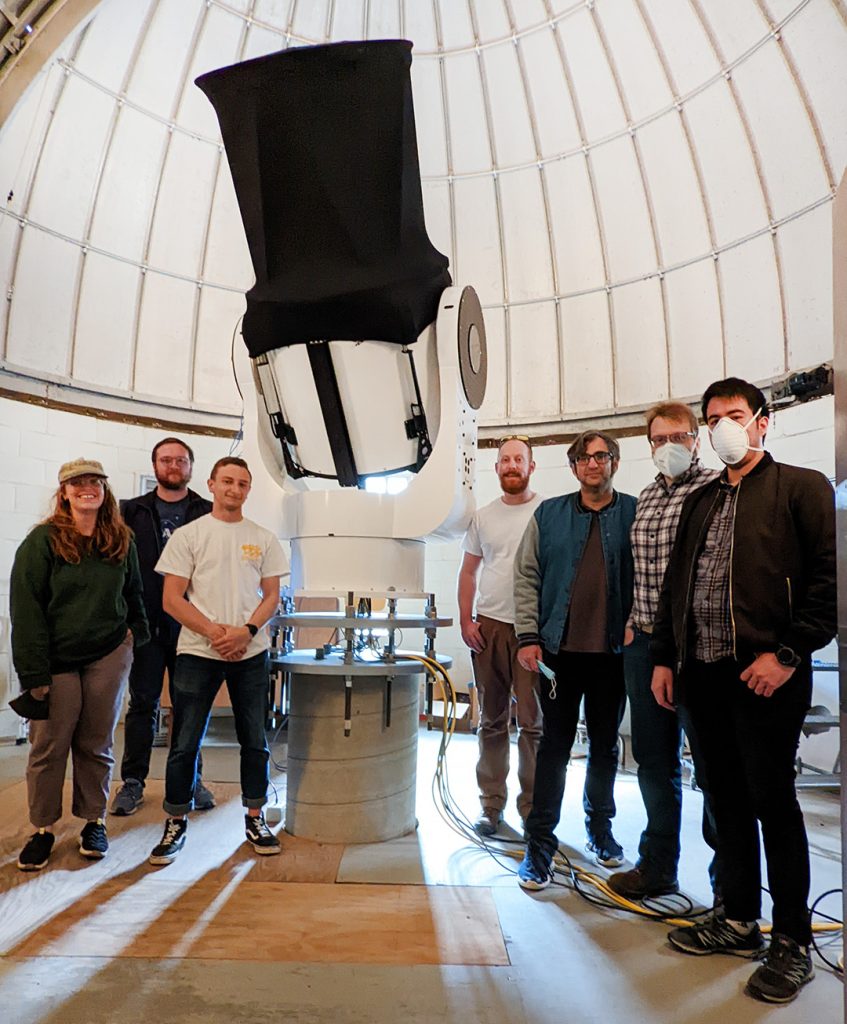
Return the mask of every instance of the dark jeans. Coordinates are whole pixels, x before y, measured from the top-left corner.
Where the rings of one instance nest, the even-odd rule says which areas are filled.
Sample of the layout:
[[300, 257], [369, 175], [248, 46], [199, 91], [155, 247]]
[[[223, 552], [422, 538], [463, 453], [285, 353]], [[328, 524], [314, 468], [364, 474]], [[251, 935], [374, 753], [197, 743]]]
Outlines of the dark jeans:
[[810, 884], [809, 852], [804, 822], [795, 789], [795, 761], [801, 728], [811, 700], [811, 664], [800, 665], [791, 678], [770, 697], [756, 696], [739, 677], [746, 664], [727, 658], [711, 664], [690, 660], [681, 677], [682, 698], [695, 726], [708, 776], [721, 852], [720, 880], [727, 918], [748, 921], [757, 919], [761, 912], [760, 822], [773, 907], [773, 930], [807, 946], [811, 939], [808, 899]]
[[[121, 767], [121, 780], [134, 779], [144, 785], [149, 772], [152, 746], [154, 741], [164, 672], [167, 668], [169, 693], [173, 705], [173, 683], [177, 642], [152, 638], [150, 642], [136, 650], [129, 680], [129, 705], [125, 719], [125, 744]], [[202, 775], [202, 757], [198, 757], [197, 776]]]
[[[647, 824], [640, 838], [638, 866], [650, 880], [660, 882], [676, 880], [679, 859], [682, 798], [681, 763], [682, 731], [686, 732], [695, 763], [696, 782], [703, 794], [702, 834], [707, 844], [713, 851], [717, 849], [717, 839], [707, 776], [692, 723], [684, 708], [675, 713], [661, 707], [656, 701], [651, 690], [653, 664], [649, 649], [650, 635], [637, 629], [633, 643], [624, 648], [624, 667], [626, 690], [630, 705], [632, 752], [638, 766], [638, 781], [647, 816]], [[720, 890], [716, 880], [717, 854], [708, 868], [713, 888]]]
[[192, 808], [196, 767], [200, 746], [207, 727], [214, 698], [225, 679], [232, 707], [237, 738], [240, 746], [240, 776], [243, 805], [248, 808], [261, 808], [267, 800], [269, 750], [264, 736], [269, 687], [268, 656], [266, 652], [245, 660], [232, 662], [185, 654], [177, 655], [173, 687], [174, 713], [172, 741], [167, 763], [164, 808], [171, 815], [182, 816]]
[[622, 655], [561, 652], [554, 654], [545, 650], [543, 660], [556, 673], [557, 693], [555, 700], [550, 698], [551, 684], [542, 676], [539, 681], [543, 716], [543, 730], [538, 752], [532, 809], [525, 823], [531, 847], [551, 857], [557, 847], [555, 831], [560, 819], [567, 767], [578, 724], [580, 704], [584, 695], [588, 753], [583, 799], [586, 829], [589, 839], [599, 839], [610, 830], [615, 811], [614, 786], [618, 760], [618, 732], [625, 706]]

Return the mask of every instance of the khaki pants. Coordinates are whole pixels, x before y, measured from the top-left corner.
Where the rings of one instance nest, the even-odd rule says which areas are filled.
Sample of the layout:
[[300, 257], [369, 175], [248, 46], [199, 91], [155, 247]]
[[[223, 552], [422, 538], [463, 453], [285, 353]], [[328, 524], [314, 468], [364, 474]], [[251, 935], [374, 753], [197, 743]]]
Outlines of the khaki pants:
[[31, 747], [26, 772], [30, 819], [34, 828], [49, 827], [62, 817], [62, 792], [68, 756], [72, 752], [73, 774], [72, 814], [89, 822], [105, 816], [114, 761], [113, 741], [132, 658], [132, 638], [128, 638], [104, 657], [76, 671], [60, 673], [53, 676], [49, 692], [49, 719], [41, 721], [32, 721], [30, 727]]
[[486, 646], [481, 654], [471, 653], [480, 706], [480, 720], [478, 730], [479, 756], [476, 773], [483, 810], [502, 812], [506, 805], [509, 762], [511, 704], [513, 691], [516, 700], [518, 733], [518, 777], [521, 788], [516, 802], [521, 819], [525, 819], [531, 810], [537, 751], [542, 729], [542, 718], [537, 675], [522, 668], [517, 660], [518, 645], [513, 625], [482, 616], [476, 616]]

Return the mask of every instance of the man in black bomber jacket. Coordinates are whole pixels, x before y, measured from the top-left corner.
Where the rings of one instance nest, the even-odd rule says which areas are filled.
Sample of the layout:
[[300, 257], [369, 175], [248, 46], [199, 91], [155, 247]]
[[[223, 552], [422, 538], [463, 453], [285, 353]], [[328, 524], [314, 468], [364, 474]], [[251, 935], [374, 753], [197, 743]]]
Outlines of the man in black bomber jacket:
[[[129, 677], [130, 702], [125, 721], [125, 750], [121, 765], [122, 786], [112, 804], [111, 813], [122, 816], [134, 813], [143, 801], [143, 791], [148, 773], [165, 668], [171, 686], [180, 626], [162, 607], [163, 578], [154, 569], [167, 541], [175, 529], [211, 512], [211, 502], [188, 488], [194, 461], [193, 450], [183, 441], [172, 436], [159, 441], [153, 448], [151, 459], [158, 486], [149, 493], [121, 502], [121, 511], [125, 521], [134, 533], [141, 571], [145, 605], [152, 641], [137, 653]], [[199, 760], [194, 798], [195, 809], [210, 809], [215, 805], [213, 796], [201, 781], [202, 762]]]
[[762, 446], [770, 423], [763, 393], [745, 380], [732, 378], [712, 384], [703, 395], [702, 409], [714, 449], [727, 467], [721, 476], [686, 498], [662, 590], [651, 646], [655, 666], [652, 691], [662, 707], [684, 706], [691, 717], [712, 796], [722, 866], [723, 908], [700, 925], [672, 930], [668, 940], [679, 951], [695, 954], [725, 953], [758, 958], [765, 944], [757, 922], [761, 912], [760, 822], [773, 907], [773, 932], [766, 959], [748, 980], [747, 994], [771, 1003], [790, 1002], [814, 975], [809, 950], [811, 930], [808, 902], [810, 875], [807, 836], [795, 789], [795, 760], [801, 729], [812, 698], [811, 653], [828, 643], [836, 632], [835, 507], [833, 489], [822, 473], [775, 462]]

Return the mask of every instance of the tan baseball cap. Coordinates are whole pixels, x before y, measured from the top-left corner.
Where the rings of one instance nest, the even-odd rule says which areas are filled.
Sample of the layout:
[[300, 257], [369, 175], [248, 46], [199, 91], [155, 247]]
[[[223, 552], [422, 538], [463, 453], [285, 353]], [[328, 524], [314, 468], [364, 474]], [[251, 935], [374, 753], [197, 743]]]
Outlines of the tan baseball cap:
[[107, 480], [107, 475], [104, 471], [102, 464], [96, 460], [82, 458], [78, 458], [65, 463], [61, 466], [58, 475], [58, 483], [63, 484], [76, 477], [87, 475], [92, 475], [101, 477]]

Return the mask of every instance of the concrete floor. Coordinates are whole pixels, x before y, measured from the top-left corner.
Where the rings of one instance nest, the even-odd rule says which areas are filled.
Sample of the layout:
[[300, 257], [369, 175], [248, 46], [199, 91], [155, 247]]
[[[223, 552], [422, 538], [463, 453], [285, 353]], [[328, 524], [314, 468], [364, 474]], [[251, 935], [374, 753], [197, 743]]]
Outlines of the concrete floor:
[[[280, 1020], [308, 1024], [495, 1021], [500, 1024], [564, 1024], [578, 1020], [635, 1024], [751, 1024], [774, 1014], [781, 1024], [831, 1023], [842, 1019], [842, 982], [817, 959], [817, 978], [790, 1007], [770, 1008], [742, 994], [750, 963], [732, 958], [687, 958], [672, 951], [665, 941], [665, 926], [592, 906], [571, 890], [553, 887], [534, 897], [520, 891], [512, 874], [512, 862], [499, 863], [451, 832], [438, 816], [430, 794], [438, 737], [420, 732], [417, 812], [421, 824], [416, 834], [391, 843], [344, 849], [335, 881], [340, 885], [367, 883], [485, 887], [493, 898], [509, 962], [506, 966], [268, 962], [241, 960], [156, 959], [86, 956], [86, 948], [71, 947], [65, 956], [4, 956], [0, 962], [0, 1023], [11, 1024], [277, 1024]], [[812, 847], [812, 897], [841, 885], [839, 803], [836, 792], [806, 790], [802, 796]], [[695, 902], [707, 900], [706, 851], [699, 834], [700, 796], [686, 789], [684, 805], [684, 847], [680, 883]], [[474, 778], [475, 737], [456, 735], [447, 758], [454, 799], [472, 816], [476, 810]], [[616, 834], [630, 857], [634, 854], [644, 818], [635, 776], [623, 772], [618, 781]], [[582, 766], [577, 759], [570, 770], [560, 835], [576, 862], [584, 864], [581, 804]], [[206, 745], [204, 777], [211, 784], [237, 779], [236, 751], [227, 745]], [[0, 746], [0, 804], [24, 771], [26, 747]], [[0, 863], [0, 911], [18, 876], [11, 856]], [[153, 775], [161, 776], [166, 752], [155, 750]], [[824, 909], [840, 918], [840, 898], [830, 896]], [[840, 941], [826, 950], [831, 960], [841, 952]], [[513, 808], [506, 818], [511, 827], [519, 824]], [[210, 816], [235, 812], [222, 806]], [[139, 871], [145, 850], [139, 846]]]

